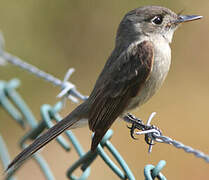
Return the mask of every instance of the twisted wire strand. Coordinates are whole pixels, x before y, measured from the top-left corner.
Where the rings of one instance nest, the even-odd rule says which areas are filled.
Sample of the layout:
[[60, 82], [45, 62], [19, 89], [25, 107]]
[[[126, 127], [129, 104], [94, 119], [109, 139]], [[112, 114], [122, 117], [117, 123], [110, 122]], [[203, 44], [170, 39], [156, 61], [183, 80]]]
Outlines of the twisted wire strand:
[[[20, 68], [25, 70], [37, 76], [38, 77], [43, 79], [55, 85], [56, 86], [60, 86], [63, 90], [64, 92], [69, 93], [69, 91], [71, 96], [69, 98], [75, 102], [76, 102], [76, 99], [72, 99], [72, 95], [73, 96], [82, 100], [86, 100], [87, 98], [87, 97], [78, 92], [73, 84], [65, 80], [63, 81], [52, 75], [41, 70], [35, 66], [25, 62], [19, 58], [10, 54], [6, 52], [1, 49], [0, 52], [0, 57], [6, 61], [11, 63], [16, 66], [20, 67]], [[69, 71], [73, 72], [71, 68]], [[67, 76], [69, 77], [69, 75], [67, 72]], [[66, 90], [67, 88], [67, 92]]]
[[[9, 62], [33, 74], [40, 78], [41, 78], [57, 86], [61, 86], [63, 90], [64, 89], [68, 86], [68, 94], [70, 90], [71, 95], [72, 95], [82, 100], [86, 100], [87, 98], [88, 97], [84, 96], [76, 90], [74, 85], [66, 80], [62, 81], [54, 76], [41, 70], [38, 68], [30, 64], [25, 62], [19, 58], [8, 53], [3, 50], [4, 44], [2, 36], [0, 36], [0, 57]], [[209, 163], [209, 156], [204, 153], [189, 146], [187, 146], [182, 143], [178, 141], [176, 141], [168, 137], [162, 135], [161, 131], [150, 125], [152, 119], [155, 115], [157, 113], [152, 113], [148, 121], [146, 126], [151, 128], [149, 129], [143, 129], [144, 127], [138, 130], [142, 130], [141, 132], [137, 132], [135, 133], [139, 135], [142, 134], [147, 134], [149, 138], [153, 141], [164, 143], [171, 144], [175, 147], [181, 149], [183, 149], [185, 152], [194, 154], [196, 157], [204, 159], [205, 161]], [[126, 117], [125, 121], [131, 123], [132, 121], [131, 119], [129, 122], [129, 117]], [[149, 147], [149, 152], [151, 152], [152, 148], [152, 143]], [[65, 76], [70, 77], [68, 73], [67, 75]], [[139, 126], [141, 125], [143, 124], [139, 124]], [[136, 123], [138, 122], [133, 122]]]
[[[148, 119], [146, 126], [142, 121], [130, 114], [124, 117], [124, 120], [129, 123], [133, 123], [134, 125], [133, 127], [132, 125], [131, 132], [133, 132], [137, 135], [145, 135], [145, 140], [148, 145], [149, 145], [149, 149], [148, 152], [150, 153], [152, 150], [153, 144], [154, 146], [153, 141], [157, 142], [162, 143], [170, 144], [179, 149], [183, 149], [186, 153], [190, 153], [196, 156], [197, 157], [202, 159], [209, 163], [209, 155], [206, 154], [199, 150], [193, 148], [173, 139], [169, 137], [163, 135], [161, 130], [155, 126], [150, 124], [152, 120], [156, 114], [157, 113], [153, 112]], [[134, 129], [138, 129], [139, 130], [138, 132], [134, 132]], [[147, 136], [147, 140], [146, 138]]]
[[[166, 136], [160, 135], [157, 134], [159, 133], [153, 133], [152, 136], [155, 137], [153, 140], [156, 140], [154, 139], [156, 138], [161, 140], [162, 140], [163, 143], [170, 144], [179, 149], [183, 149], [185, 152], [193, 154], [197, 157], [203, 159], [208, 163], [209, 163], [209, 155], [208, 155], [204, 153], [199, 150], [193, 148], [189, 146], [185, 145], [182, 143], [178, 141], [174, 140], [171, 138]], [[157, 142], [159, 142], [158, 140]]]

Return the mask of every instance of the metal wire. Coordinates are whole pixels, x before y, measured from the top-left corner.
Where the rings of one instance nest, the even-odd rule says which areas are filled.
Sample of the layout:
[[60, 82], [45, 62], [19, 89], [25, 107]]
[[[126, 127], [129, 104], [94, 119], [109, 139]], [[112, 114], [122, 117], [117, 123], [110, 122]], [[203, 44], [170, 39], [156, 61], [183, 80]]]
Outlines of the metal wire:
[[[131, 180], [135, 180], [135, 178], [128, 166], [122, 157], [116, 149], [110, 142], [109, 140], [112, 136], [113, 135], [113, 131], [111, 130], [109, 130], [105, 135], [100, 143], [97, 148], [96, 152], [92, 153], [93, 152], [89, 151], [74, 163], [68, 170], [67, 174], [70, 179], [75, 179], [75, 177], [73, 174], [74, 171], [80, 167], [83, 170], [90, 166], [97, 157], [98, 156], [100, 156], [103, 160], [118, 177], [123, 180], [127, 179]], [[118, 167], [111, 159], [104, 150], [105, 146], [110, 153], [115, 159], [119, 164], [121, 168]], [[121, 169], [122, 167], [122, 171]]]
[[204, 160], [208, 163], [209, 163], [209, 155], [206, 154], [200, 151], [189, 146], [185, 145], [182, 143], [178, 141], [172, 139], [169, 137], [156, 134], [158, 133], [153, 133], [152, 136], [156, 139], [160, 139], [164, 142], [163, 143], [171, 144], [175, 147], [181, 149], [183, 149], [185, 152], [190, 153], [194, 155], [199, 158], [203, 159]]
[[[10, 54], [11, 53], [6, 52], [2, 49], [1, 48], [4, 48], [1, 45], [2, 38], [0, 38], [0, 57], [1, 58], [8, 62], [12, 63], [12, 64], [21, 68], [37, 76], [38, 77], [43, 79], [57, 86], [60, 86], [62, 90], [62, 92], [57, 96], [61, 97], [65, 94], [68, 94], [68, 96], [73, 102], [77, 102], [77, 98], [82, 100], [86, 100], [88, 98], [78, 92], [73, 84], [67, 81], [71, 74], [72, 74], [73, 70], [72, 68], [68, 70], [67, 74], [66, 75], [67, 78], [63, 79], [65, 80], [63, 81], [50, 74], [45, 72], [34, 66], [28, 63], [27, 63], [19, 58]], [[73, 96], [74, 98], [71, 97]]]
[[[12, 80], [8, 82], [2, 81], [0, 81], [0, 104], [17, 122], [19, 124], [22, 126], [26, 124], [29, 125], [32, 130], [36, 127], [38, 126], [37, 120], [35, 118], [29, 108], [21, 97], [16, 91], [16, 87], [17, 88], [19, 84], [19, 80], [15, 79]], [[47, 180], [54, 180], [54, 177], [52, 172], [42, 156], [38, 153], [33, 156], [33, 158], [34, 158], [44, 174]], [[5, 178], [5, 179], [10, 180], [14, 177], [13, 176], [18, 169], [19, 168], [10, 171]], [[26, 141], [29, 138], [25, 138], [20, 144], [20, 146], [22, 149], [26, 147], [27, 146]], [[5, 157], [9, 157], [5, 155], [3, 156], [7, 159], [4, 160], [4, 164], [8, 165], [10, 163], [10, 159]], [[0, 152], [1, 152], [5, 149], [6, 152], [6, 146], [0, 148]], [[0, 146], [4, 146], [2, 142], [0, 142]], [[39, 133], [41, 132], [39, 128]], [[12, 105], [15, 104], [16, 106]]]
[[[67, 135], [68, 141], [65, 138], [61, 135], [56, 138], [59, 144], [68, 152], [71, 148], [68, 142], [69, 141], [71, 142], [74, 148], [79, 156], [78, 160], [70, 166], [67, 172], [68, 178], [74, 180], [84, 180], [88, 178], [90, 174], [90, 166], [99, 155], [111, 170], [121, 179], [135, 180], [135, 178], [128, 166], [122, 157], [116, 149], [110, 142], [109, 139], [113, 136], [113, 131], [111, 130], [108, 131], [100, 143], [95, 154], [90, 151], [85, 153], [81, 146], [79, 142], [72, 132], [68, 130], [64, 132]], [[16, 90], [20, 82], [16, 79], [14, 79], [8, 82], [1, 81], [0, 85], [1, 89], [0, 94], [0, 100], [2, 99], [1, 96], [2, 95], [1, 91], [5, 91], [7, 101], [17, 106], [13, 108], [20, 114], [22, 114], [21, 119], [25, 124], [30, 126], [31, 130], [22, 137], [20, 141], [20, 146], [22, 149], [26, 147], [28, 140], [34, 140], [45, 128], [49, 128], [53, 126], [53, 121], [59, 122], [63, 118], [59, 115], [59, 111], [63, 108], [63, 102], [61, 101], [56, 104], [52, 106], [45, 104], [41, 106], [41, 113], [42, 121], [38, 123], [29, 108], [23, 100]], [[46, 179], [51, 180], [55, 179], [45, 160], [41, 157], [39, 152], [32, 155], [45, 175]], [[7, 180], [10, 180], [17, 171], [21, 166], [20, 165], [15, 169], [11, 169], [8, 173], [6, 177]], [[112, 156], [118, 163], [120, 167], [117, 166], [114, 162], [107, 154], [104, 150], [106, 148]], [[80, 168], [83, 171], [80, 177], [74, 176], [74, 171]], [[9, 164], [10, 160], [7, 160], [6, 164]], [[11, 116], [15, 117], [16, 113]], [[18, 121], [19, 125], [21, 123]]]
[[124, 120], [129, 123], [133, 123], [135, 125], [131, 127], [134, 128], [130, 131], [134, 132], [134, 129], [139, 129], [140, 131], [134, 133], [137, 135], [143, 135], [143, 134], [148, 137], [151, 141], [152, 142], [149, 142], [145, 141], [149, 144], [149, 148], [148, 152], [151, 152], [153, 144], [153, 141], [163, 143], [170, 144], [177, 148], [182, 149], [186, 152], [195, 155], [195, 156], [204, 160], [208, 163], [209, 163], [209, 155], [206, 154], [198, 150], [184, 144], [178, 141], [172, 139], [166, 136], [163, 136], [162, 133], [159, 128], [156, 127], [152, 125], [150, 125], [151, 121], [156, 114], [155, 112], [151, 114], [148, 120], [146, 125], [143, 124], [142, 121], [131, 115], [128, 115], [124, 117]]
[[[2, 136], [0, 134], [0, 158], [2, 162], [4, 169], [6, 169], [8, 165], [9, 161], [10, 163], [10, 159], [9, 152], [8, 151], [5, 143]], [[10, 179], [8, 180], [16, 180], [16, 178], [14, 177], [10, 177]]]
[[[63, 119], [58, 113], [62, 108], [63, 107], [63, 103], [62, 102], [58, 102], [55, 106], [52, 106], [45, 104], [41, 107], [41, 112], [42, 118], [44, 123], [47, 128], [51, 128], [53, 126], [53, 122], [51, 121], [55, 120], [57, 122], [61, 121]], [[56, 138], [59, 144], [67, 151], [71, 150], [70, 149], [68, 142], [69, 141], [71, 142], [74, 148], [79, 156], [79, 159], [83, 157], [85, 154], [85, 153], [81, 145], [77, 139], [72, 132], [73, 131], [67, 130], [65, 133], [67, 137], [68, 141], [65, 140], [61, 135]], [[80, 177], [73, 176], [71, 173], [70, 175], [67, 173], [68, 178], [74, 180], [84, 180], [88, 178], [90, 174], [90, 167], [88, 166], [87, 168], [83, 170], [83, 172]]]
[[22, 115], [13, 105], [8, 98], [7, 95], [5, 91], [5, 87], [7, 83], [4, 81], [0, 81], [0, 105], [3, 106], [6, 111], [21, 127], [24, 127], [24, 123]]
[[[93, 163], [97, 156], [100, 156], [104, 161], [120, 179], [126, 179], [135, 180], [134, 176], [128, 166], [114, 146], [110, 143], [109, 139], [112, 137], [113, 131], [111, 130], [108, 131], [100, 143], [95, 153], [90, 152], [84, 153], [84, 152], [81, 146], [71, 131], [67, 130], [69, 131], [65, 131], [66, 134], [69, 139], [80, 157], [67, 171], [67, 175], [70, 179], [75, 180], [79, 179], [80, 180], [86, 179], [89, 176], [90, 172], [90, 168], [91, 163]], [[58, 113], [61, 109], [63, 105], [62, 102], [59, 102], [53, 107], [49, 105], [43, 105], [41, 109], [42, 115], [42, 117], [49, 129], [52, 125], [53, 127], [52, 121], [53, 119], [58, 122], [62, 120], [61, 116]], [[105, 146], [119, 164], [122, 169], [122, 170], [114, 163], [104, 150]], [[81, 176], [77, 177], [73, 174], [75, 170], [79, 168], [80, 167], [83, 172]], [[66, 148], [64, 144], [64, 141], [59, 141], [59, 143], [66, 151]]]
[[[75, 98], [86, 100], [87, 97], [82, 95], [78, 92], [73, 84], [67, 81], [74, 70], [70, 69], [64, 78], [64, 82], [60, 80], [54, 76], [43, 71], [32, 65], [25, 62], [19, 58], [12, 55], [4, 51], [2, 43], [3, 37], [0, 41], [0, 57], [13, 64], [21, 68], [26, 70], [31, 73], [36, 75], [36, 76], [44, 79], [47, 81], [52, 83], [57, 86], [61, 86], [62, 92], [57, 97], [63, 97], [66, 93], [72, 101], [77, 102]], [[109, 147], [108, 148], [119, 163], [124, 171], [124, 173], [120, 170], [108, 156], [104, 151], [102, 147], [98, 147], [96, 154], [88, 156], [87, 152], [88, 162], [82, 162], [83, 164], [82, 168], [84, 172], [85, 177], [81, 176], [79, 179], [84, 179], [88, 176], [90, 171], [88, 166], [91, 164], [98, 154], [99, 154], [111, 169], [122, 179], [129, 179], [133, 180], [135, 179], [133, 175], [125, 162], [118, 152], [114, 147], [108, 140], [110, 137], [110, 132], [108, 132], [103, 139], [103, 146]], [[23, 145], [25, 141], [29, 138], [34, 138], [38, 135], [35, 133], [40, 133], [43, 129], [44, 123], [42, 122], [34, 128], [22, 138], [20, 144]], [[49, 128], [53, 125], [50, 120], [51, 116], [47, 116], [47, 112], [51, 111], [52, 108], [49, 106], [43, 106], [42, 116], [44, 120], [45, 118], [45, 123]], [[67, 174], [70, 179], [78, 179], [78, 178], [72, 175], [73, 171], [78, 167], [79, 163], [75, 163], [69, 170]], [[78, 147], [78, 142], [74, 141], [75, 148], [80, 155], [82, 155], [81, 160], [79, 158], [79, 162], [81, 162], [84, 154], [80, 147]], [[58, 141], [64, 148], [69, 150], [69, 147], [65, 141], [60, 137], [58, 137]], [[56, 113], [53, 117], [58, 117]], [[68, 137], [70, 136], [67, 130]], [[70, 137], [71, 141], [74, 138]]]
[[[11, 116], [24, 128], [23, 116], [31, 127], [31, 131], [29, 132], [21, 139], [20, 144], [22, 148], [26, 147], [25, 141], [28, 139], [34, 139], [44, 130], [47, 125], [49, 129], [53, 125], [51, 121], [53, 117], [56, 121], [60, 121], [62, 119], [57, 112], [63, 107], [61, 102], [52, 107], [48, 105], [44, 105], [42, 108], [42, 115], [43, 121], [38, 125], [30, 110], [26, 105], [15, 89], [18, 85], [18, 80], [14, 80], [6, 85], [4, 81], [0, 81], [0, 103]], [[135, 180], [135, 178], [125, 162], [118, 152], [110, 142], [109, 139], [112, 135], [112, 131], [110, 129], [107, 133], [102, 140], [95, 153], [90, 152], [84, 153], [79, 143], [74, 136], [70, 131], [66, 131], [67, 136], [72, 143], [77, 152], [80, 157], [68, 170], [67, 175], [69, 178], [74, 180], [78, 179], [82, 180], [88, 178], [90, 171], [89, 166], [96, 158], [99, 154], [104, 161], [113, 171], [120, 179], [126, 179]], [[4, 47], [2, 38], [0, 38], [0, 57], [9, 62], [57, 86], [61, 86], [62, 92], [57, 96], [62, 97], [66, 95], [73, 101], [77, 103], [77, 98], [85, 101], [87, 97], [79, 93], [76, 89], [75, 85], [67, 81], [74, 70], [70, 69], [65, 77], [63, 81], [50, 74], [45, 72], [34, 66], [25, 62], [19, 58], [12, 55], [4, 51], [3, 48]], [[155, 114], [152, 114], [149, 119], [146, 125], [143, 124], [141, 120], [136, 119], [133, 121], [130, 117], [126, 116], [125, 121], [136, 125], [131, 127], [141, 131], [134, 133], [140, 135], [145, 133], [145, 139], [149, 146], [149, 153], [152, 149], [153, 141], [158, 142], [170, 144], [177, 148], [183, 149], [185, 152], [194, 154], [196, 157], [204, 159], [207, 162], [209, 162], [209, 156], [198, 150], [192, 148], [170, 138], [162, 135], [161, 131], [153, 125], [150, 125], [151, 121]], [[51, 177], [47, 176], [47, 170], [51, 173], [47, 165], [42, 158], [39, 161], [38, 158], [39, 154], [35, 154], [34, 156], [37, 161], [45, 174], [47, 179], [53, 179], [53, 174]], [[71, 150], [68, 142], [63, 139], [61, 135], [57, 138], [60, 145], [67, 150]], [[115, 164], [104, 151], [103, 147], [106, 147], [120, 165], [122, 170], [117, 166]], [[81, 166], [83, 173], [79, 178], [73, 175], [73, 172]], [[155, 174], [154, 176], [158, 174], [160, 169], [151, 171]], [[18, 110], [13, 106], [10, 100], [18, 107]], [[14, 171], [8, 176], [13, 175]], [[150, 166], [151, 169], [155, 167]], [[8, 96], [10, 99], [9, 101]]]

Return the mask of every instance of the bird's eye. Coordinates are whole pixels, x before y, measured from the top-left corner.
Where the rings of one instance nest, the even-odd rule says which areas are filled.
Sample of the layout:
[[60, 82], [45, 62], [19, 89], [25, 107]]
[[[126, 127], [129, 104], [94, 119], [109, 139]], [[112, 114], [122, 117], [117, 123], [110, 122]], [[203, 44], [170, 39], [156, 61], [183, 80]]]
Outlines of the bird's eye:
[[157, 16], [155, 16], [151, 21], [152, 23], [156, 25], [160, 25], [163, 21], [163, 17], [159, 15]]

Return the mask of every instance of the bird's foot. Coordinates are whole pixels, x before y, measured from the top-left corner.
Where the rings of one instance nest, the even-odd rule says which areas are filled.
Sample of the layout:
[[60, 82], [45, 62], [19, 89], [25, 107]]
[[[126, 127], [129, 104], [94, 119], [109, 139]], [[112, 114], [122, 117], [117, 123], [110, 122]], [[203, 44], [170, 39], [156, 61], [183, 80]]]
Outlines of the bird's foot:
[[132, 115], [133, 114], [128, 113], [127, 115], [122, 118], [127, 122], [132, 124], [130, 125], [132, 126], [127, 126], [130, 130], [130, 134], [132, 138], [136, 140], [137, 138], [136, 139], [134, 135], [135, 133], [135, 129], [142, 130], [144, 129], [146, 125], [143, 124], [142, 120], [139, 119]]
[[[130, 125], [132, 126], [128, 126], [128, 127], [130, 130], [131, 137], [134, 139], [138, 139], [133, 135], [137, 134], [138, 135], [145, 134], [145, 142], [150, 146], [149, 151], [151, 152], [152, 145], [154, 145], [154, 143], [153, 139], [152, 134], [154, 131], [158, 131], [161, 135], [162, 134], [160, 130], [160, 129], [155, 126], [150, 124], [152, 120], [156, 113], [152, 113], [149, 118], [146, 124], [143, 123], [142, 120], [139, 119], [132, 115], [128, 113], [127, 115], [122, 118], [127, 122], [132, 124]], [[136, 129], [140, 130], [136, 132], [135, 131]]]

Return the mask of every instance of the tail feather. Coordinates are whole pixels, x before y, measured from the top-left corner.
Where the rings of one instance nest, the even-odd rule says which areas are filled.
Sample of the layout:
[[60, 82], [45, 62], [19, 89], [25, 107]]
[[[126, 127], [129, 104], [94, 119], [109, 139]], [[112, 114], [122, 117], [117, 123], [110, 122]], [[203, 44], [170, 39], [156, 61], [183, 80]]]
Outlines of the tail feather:
[[91, 147], [91, 151], [94, 152], [95, 152], [98, 145], [106, 133], [108, 129], [105, 131], [96, 131], [93, 137]]
[[12, 167], [16, 168], [18, 166], [25, 160], [49, 142], [55, 138], [60, 134], [71, 126], [77, 121], [79, 120], [82, 115], [82, 112], [78, 110], [80, 108], [77, 108], [65, 118], [61, 121], [56, 124], [45, 133], [34, 140], [34, 142], [24, 149], [21, 153], [17, 155], [13, 161], [9, 164], [6, 170], [7, 171]]

